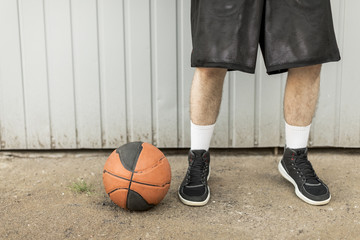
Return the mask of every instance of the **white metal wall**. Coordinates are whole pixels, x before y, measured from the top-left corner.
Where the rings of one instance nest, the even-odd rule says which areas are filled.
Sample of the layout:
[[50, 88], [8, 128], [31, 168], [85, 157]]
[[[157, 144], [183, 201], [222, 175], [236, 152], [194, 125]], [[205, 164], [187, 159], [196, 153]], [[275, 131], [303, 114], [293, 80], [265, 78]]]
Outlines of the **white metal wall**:
[[[129, 141], [141, 140], [152, 143], [159, 147], [188, 147], [190, 143], [189, 92], [194, 69], [190, 67], [191, 40], [190, 29], [190, 0], [0, 0], [0, 133], [1, 149], [42, 149], [97, 148], [115, 148]], [[317, 113], [312, 127], [310, 143], [314, 146], [360, 147], [360, 78], [359, 74], [360, 34], [358, 29], [360, 0], [332, 0], [335, 29], [342, 58], [342, 62], [325, 64], [323, 68], [320, 99]], [[260, 55], [255, 75], [238, 72], [227, 73], [221, 110], [212, 142], [213, 147], [254, 147], [281, 146], [284, 142], [284, 125], [282, 119], [282, 98], [286, 75], [267, 76]]]

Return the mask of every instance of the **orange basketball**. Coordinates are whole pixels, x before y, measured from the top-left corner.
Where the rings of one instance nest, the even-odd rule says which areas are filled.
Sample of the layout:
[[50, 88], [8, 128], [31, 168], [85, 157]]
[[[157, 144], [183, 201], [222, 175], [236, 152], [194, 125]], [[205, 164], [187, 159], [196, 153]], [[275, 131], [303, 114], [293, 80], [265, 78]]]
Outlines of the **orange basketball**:
[[107, 160], [104, 167], [103, 174], [103, 182], [106, 192], [114, 203], [125, 209], [134, 210], [146, 210], [158, 204], [165, 196], [170, 186], [171, 178], [171, 170], [167, 159], [159, 149], [149, 143], [137, 142], [130, 142], [114, 150]]

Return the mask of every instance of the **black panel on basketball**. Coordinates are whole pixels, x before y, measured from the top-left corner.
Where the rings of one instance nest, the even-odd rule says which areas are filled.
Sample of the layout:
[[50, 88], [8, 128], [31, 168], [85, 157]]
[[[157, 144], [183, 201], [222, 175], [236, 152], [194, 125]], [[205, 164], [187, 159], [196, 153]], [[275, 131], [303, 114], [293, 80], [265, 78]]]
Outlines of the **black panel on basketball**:
[[134, 191], [129, 189], [127, 200], [127, 208], [130, 210], [138, 211], [142, 211], [147, 210], [154, 206], [155, 205], [149, 204], [145, 201], [141, 195]]
[[142, 150], [142, 143], [144, 142], [132, 142], [127, 144], [126, 144], [116, 149], [116, 151], [119, 155], [120, 160], [125, 168], [130, 171], [133, 172], [136, 166], [137, 161], [140, 154]]

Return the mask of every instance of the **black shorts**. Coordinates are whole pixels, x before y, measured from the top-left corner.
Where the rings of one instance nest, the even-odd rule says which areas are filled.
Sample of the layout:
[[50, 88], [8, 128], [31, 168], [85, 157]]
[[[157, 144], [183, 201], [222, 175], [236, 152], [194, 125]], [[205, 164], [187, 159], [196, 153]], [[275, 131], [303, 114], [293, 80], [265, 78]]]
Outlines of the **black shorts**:
[[268, 74], [285, 72], [290, 68], [319, 64], [332, 61], [340, 61], [340, 56], [334, 32], [330, 0], [191, 0], [191, 27], [193, 50], [191, 54], [191, 67], [213, 67], [226, 68], [230, 71], [238, 70], [254, 74], [258, 47], [260, 44]]

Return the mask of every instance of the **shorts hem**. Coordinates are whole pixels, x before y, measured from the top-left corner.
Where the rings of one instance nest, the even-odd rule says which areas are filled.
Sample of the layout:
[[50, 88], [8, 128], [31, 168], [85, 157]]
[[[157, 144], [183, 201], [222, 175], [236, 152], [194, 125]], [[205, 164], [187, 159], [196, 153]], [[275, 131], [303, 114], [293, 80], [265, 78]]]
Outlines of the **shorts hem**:
[[310, 61], [299, 62], [293, 63], [289, 63], [277, 65], [269, 67], [267, 67], [267, 74], [271, 75], [281, 73], [287, 72], [290, 68], [304, 67], [314, 65], [321, 64], [329, 62], [335, 62], [340, 60], [342, 58], [339, 56], [332, 58], [318, 59]]
[[207, 67], [222, 68], [226, 68], [228, 72], [229, 71], [233, 71], [236, 70], [248, 73], [255, 73], [255, 67], [253, 68], [249, 67], [239, 64], [230, 63], [222, 62], [205, 62], [201, 63], [191, 63], [191, 67]]

